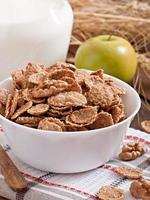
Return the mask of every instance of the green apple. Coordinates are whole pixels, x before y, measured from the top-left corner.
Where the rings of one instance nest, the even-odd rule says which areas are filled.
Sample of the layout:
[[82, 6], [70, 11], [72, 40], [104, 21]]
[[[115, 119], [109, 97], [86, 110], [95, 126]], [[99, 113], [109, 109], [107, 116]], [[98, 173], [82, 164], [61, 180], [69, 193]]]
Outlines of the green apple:
[[127, 82], [131, 81], [136, 71], [137, 63], [137, 59], [136, 54], [131, 44], [126, 40], [122, 38], [117, 36], [102, 35], [95, 37], [91, 38], [84, 42], [82, 44], [78, 49], [75, 58], [75, 65], [79, 68], [83, 68], [91, 70], [104, 69], [104, 72], [111, 75], [119, 78]]

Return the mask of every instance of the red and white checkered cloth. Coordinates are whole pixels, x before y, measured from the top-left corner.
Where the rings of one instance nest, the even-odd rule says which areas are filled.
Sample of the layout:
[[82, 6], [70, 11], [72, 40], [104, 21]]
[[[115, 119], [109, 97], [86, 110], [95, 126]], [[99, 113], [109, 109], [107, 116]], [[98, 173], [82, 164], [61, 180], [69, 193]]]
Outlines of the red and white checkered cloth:
[[4, 148], [21, 171], [29, 182], [29, 190], [24, 192], [16, 193], [9, 189], [4, 180], [3, 176], [0, 173], [0, 196], [3, 196], [9, 199], [16, 200], [78, 200], [85, 199], [89, 200], [96, 199], [96, 194], [100, 188], [100, 187], [105, 185], [109, 185], [122, 188], [126, 194], [125, 200], [134, 200], [134, 198], [130, 195], [129, 191], [129, 187], [131, 180], [122, 177], [118, 175], [114, 172], [114, 168], [117, 166], [125, 165], [137, 168], [143, 171], [145, 178], [150, 180], [150, 158], [150, 140], [150, 135], [147, 134], [138, 130], [132, 129], [130, 128], [127, 133], [124, 142], [125, 143], [133, 141], [138, 141], [142, 142], [146, 144], [149, 150], [145, 155], [139, 158], [134, 161], [126, 162], [122, 162], [116, 158], [115, 158], [104, 165], [99, 167], [96, 169], [87, 172], [75, 174], [67, 174], [69, 175], [50, 173], [52, 172], [44, 172], [33, 168], [27, 165], [16, 158], [10, 148], [8, 144], [3, 131], [1, 131], [0, 138], [0, 143], [2, 143]]

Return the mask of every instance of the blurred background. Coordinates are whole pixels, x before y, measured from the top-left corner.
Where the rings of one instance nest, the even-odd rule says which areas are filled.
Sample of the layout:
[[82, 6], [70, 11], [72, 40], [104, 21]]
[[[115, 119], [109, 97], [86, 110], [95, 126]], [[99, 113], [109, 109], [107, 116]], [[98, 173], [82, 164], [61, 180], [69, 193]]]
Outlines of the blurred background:
[[74, 15], [74, 20], [73, 31], [69, 51], [67, 59], [68, 62], [74, 63], [74, 57], [77, 50], [81, 43], [91, 37], [104, 34], [117, 35], [129, 40], [134, 47], [136, 51], [138, 59], [138, 66], [136, 74], [133, 80], [130, 84], [137, 90], [141, 97], [142, 102], [142, 106], [140, 111], [132, 123], [132, 127], [141, 128], [140, 124], [142, 120], [146, 120], [150, 118], [150, 0], [69, 0], [70, 3], [73, 9]]

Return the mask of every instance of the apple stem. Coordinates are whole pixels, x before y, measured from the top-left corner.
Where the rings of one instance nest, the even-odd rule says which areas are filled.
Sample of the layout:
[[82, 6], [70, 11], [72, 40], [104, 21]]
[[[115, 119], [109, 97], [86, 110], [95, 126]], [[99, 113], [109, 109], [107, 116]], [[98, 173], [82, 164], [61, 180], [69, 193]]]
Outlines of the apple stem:
[[112, 35], [113, 34], [110, 34], [107, 40], [109, 41], [111, 39]]

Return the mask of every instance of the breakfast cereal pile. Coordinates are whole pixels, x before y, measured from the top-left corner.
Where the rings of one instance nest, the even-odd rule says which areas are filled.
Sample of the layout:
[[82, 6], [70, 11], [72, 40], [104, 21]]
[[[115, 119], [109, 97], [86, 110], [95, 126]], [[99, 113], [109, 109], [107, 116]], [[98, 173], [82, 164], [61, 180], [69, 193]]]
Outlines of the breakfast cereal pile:
[[57, 63], [49, 67], [45, 67], [42, 65], [37, 65], [29, 63], [25, 69], [12, 72], [12, 76], [13, 88], [12, 92], [5, 89], [0, 89], [0, 113], [7, 118], [19, 124], [29, 127], [46, 130], [57, 131], [80, 131], [96, 129], [106, 127], [117, 123], [121, 121], [125, 118], [124, 107], [121, 96], [125, 94], [125, 90], [116, 85], [111, 79], [104, 77], [102, 69], [91, 73], [77, 68], [73, 65], [68, 63]]

